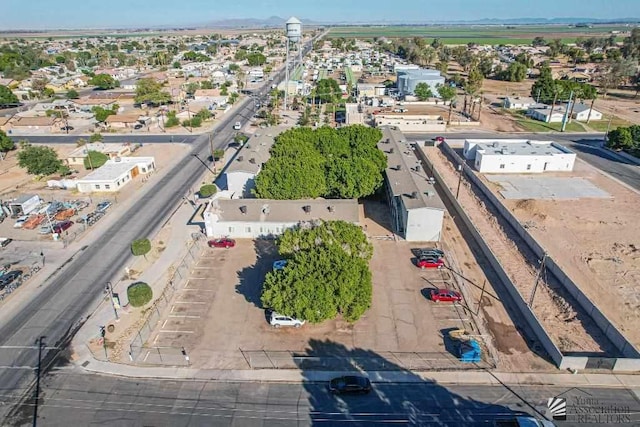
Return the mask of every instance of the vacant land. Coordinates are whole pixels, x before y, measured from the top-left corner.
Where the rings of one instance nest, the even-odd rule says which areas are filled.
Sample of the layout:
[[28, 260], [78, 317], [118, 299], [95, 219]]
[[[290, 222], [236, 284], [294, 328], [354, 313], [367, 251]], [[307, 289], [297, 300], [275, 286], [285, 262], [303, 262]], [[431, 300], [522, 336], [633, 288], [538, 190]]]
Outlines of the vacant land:
[[[626, 31], [624, 26], [595, 26], [591, 28], [577, 28], [564, 25], [550, 25], [548, 26], [512, 26], [508, 27], [494, 26], [457, 26], [453, 27], [437, 26], [395, 26], [337, 27], [330, 30], [329, 37], [350, 37], [367, 38], [382, 37], [395, 38], [414, 37], [439, 38], [446, 44], [465, 44], [472, 43], [497, 45], [498, 44], [530, 44], [535, 37], [540, 36], [550, 39], [560, 38], [565, 43], [574, 43], [577, 37], [609, 36], [611, 31]], [[619, 42], [624, 38], [619, 37]]]

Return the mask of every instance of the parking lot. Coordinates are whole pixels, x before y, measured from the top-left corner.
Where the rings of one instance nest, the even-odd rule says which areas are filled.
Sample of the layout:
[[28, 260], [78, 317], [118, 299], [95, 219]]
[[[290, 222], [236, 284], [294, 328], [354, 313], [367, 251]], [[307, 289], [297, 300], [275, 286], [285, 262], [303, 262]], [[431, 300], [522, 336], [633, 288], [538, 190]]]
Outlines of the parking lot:
[[[341, 356], [331, 352], [334, 347], [363, 351], [363, 359], [354, 362], [361, 366], [374, 366], [378, 361], [370, 359], [372, 352], [408, 369], [442, 369], [463, 367], [442, 335], [449, 330], [462, 327], [469, 328], [470, 315], [464, 304], [436, 303], [427, 299], [429, 288], [458, 288], [449, 269], [422, 270], [416, 267], [411, 250], [417, 246], [406, 242], [373, 239], [374, 254], [371, 264], [374, 291], [372, 306], [361, 319], [353, 324], [337, 319], [315, 325], [307, 324], [300, 328], [272, 328], [268, 322], [268, 315], [259, 302], [263, 278], [278, 258], [274, 242], [265, 240], [238, 240], [235, 248], [227, 249], [206, 248], [192, 269], [184, 287], [177, 291], [166, 313], [147, 342], [147, 346], [165, 349], [184, 349], [194, 367], [210, 369], [289, 368], [305, 363], [324, 368], [335, 368]], [[149, 359], [138, 361], [156, 363], [156, 356], [149, 352]], [[310, 343], [314, 343], [314, 351], [309, 351]]]

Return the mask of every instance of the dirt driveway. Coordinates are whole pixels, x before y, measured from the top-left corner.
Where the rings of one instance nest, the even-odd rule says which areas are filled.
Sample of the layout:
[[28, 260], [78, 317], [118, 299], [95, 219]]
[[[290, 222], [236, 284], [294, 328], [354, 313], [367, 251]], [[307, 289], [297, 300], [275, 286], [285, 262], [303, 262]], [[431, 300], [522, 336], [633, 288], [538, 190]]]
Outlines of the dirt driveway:
[[[341, 358], [331, 352], [332, 343], [340, 344], [349, 350], [360, 350], [365, 354], [370, 351], [409, 369], [439, 369], [467, 367], [456, 360], [444, 345], [441, 333], [447, 329], [462, 327], [467, 316], [461, 307], [446, 303], [436, 304], [425, 298], [426, 288], [437, 286], [447, 287], [452, 275], [446, 270], [427, 271], [418, 269], [412, 262], [411, 243], [385, 240], [374, 240], [374, 256], [371, 263], [374, 283], [372, 308], [355, 325], [336, 319], [317, 325], [308, 324], [299, 329], [291, 328], [274, 329], [268, 324], [266, 312], [260, 305], [261, 285], [274, 260], [278, 259], [274, 242], [263, 240], [239, 240], [235, 248], [227, 250], [206, 248], [195, 266], [185, 287], [177, 293], [166, 317], [160, 321], [147, 345], [160, 347], [185, 348], [189, 355], [192, 366], [207, 369], [287, 368], [296, 366], [298, 360], [293, 356], [301, 356], [326, 366], [327, 359], [333, 363]], [[308, 349], [311, 341], [326, 343], [325, 349], [309, 354]], [[359, 364], [366, 365], [369, 361], [363, 357]]]

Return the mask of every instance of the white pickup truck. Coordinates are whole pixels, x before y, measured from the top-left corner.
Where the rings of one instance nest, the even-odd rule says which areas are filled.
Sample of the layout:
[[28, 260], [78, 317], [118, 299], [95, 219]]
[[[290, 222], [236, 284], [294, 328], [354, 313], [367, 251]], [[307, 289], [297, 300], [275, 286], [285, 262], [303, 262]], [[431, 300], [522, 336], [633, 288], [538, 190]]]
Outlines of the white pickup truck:
[[241, 123], [242, 122], [235, 122], [234, 126], [233, 127], [234, 130], [240, 130], [242, 126]]

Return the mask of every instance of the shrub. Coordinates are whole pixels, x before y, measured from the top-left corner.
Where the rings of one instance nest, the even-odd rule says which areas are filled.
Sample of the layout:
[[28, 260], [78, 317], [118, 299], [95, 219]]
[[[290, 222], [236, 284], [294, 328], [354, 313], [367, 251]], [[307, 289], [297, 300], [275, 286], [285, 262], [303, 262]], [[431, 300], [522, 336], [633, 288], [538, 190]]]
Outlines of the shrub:
[[92, 169], [96, 169], [102, 166], [108, 161], [109, 157], [103, 153], [96, 151], [89, 150], [87, 153], [87, 157], [85, 157], [84, 162], [84, 166], [86, 170]]
[[199, 195], [204, 198], [209, 197], [213, 195], [217, 192], [217, 187], [213, 184], [202, 185], [199, 191]]
[[129, 286], [127, 290], [127, 294], [130, 305], [134, 307], [139, 307], [143, 306], [151, 301], [153, 296], [153, 292], [150, 286], [143, 282], [138, 282]]
[[131, 247], [132, 254], [135, 256], [143, 256], [147, 254], [151, 249], [151, 242], [147, 239], [137, 239], [132, 242]]

